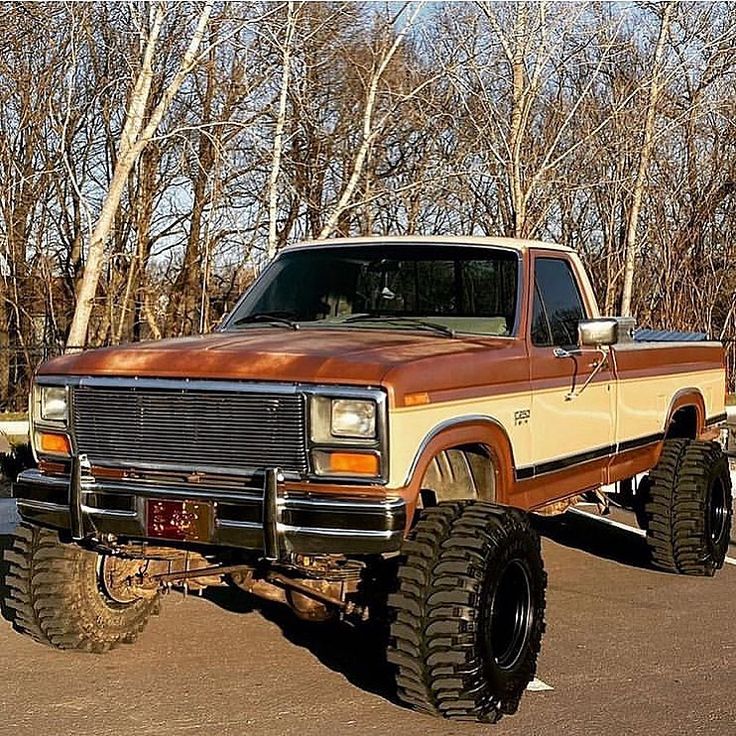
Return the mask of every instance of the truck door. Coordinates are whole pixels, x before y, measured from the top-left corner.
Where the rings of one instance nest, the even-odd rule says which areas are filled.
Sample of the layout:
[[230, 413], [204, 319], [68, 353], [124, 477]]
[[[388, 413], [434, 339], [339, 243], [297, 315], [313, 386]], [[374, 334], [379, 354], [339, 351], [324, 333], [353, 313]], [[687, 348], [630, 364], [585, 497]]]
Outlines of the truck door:
[[607, 458], [613, 452], [614, 434], [614, 377], [610, 365], [605, 365], [581, 394], [577, 392], [602, 358], [601, 352], [593, 348], [578, 346], [577, 322], [589, 316], [570, 261], [563, 256], [555, 254], [535, 254], [532, 263], [531, 318], [529, 322], [529, 345], [532, 398], [531, 427], [535, 477], [564, 470], [579, 469], [580, 475], [567, 492], [604, 482]]

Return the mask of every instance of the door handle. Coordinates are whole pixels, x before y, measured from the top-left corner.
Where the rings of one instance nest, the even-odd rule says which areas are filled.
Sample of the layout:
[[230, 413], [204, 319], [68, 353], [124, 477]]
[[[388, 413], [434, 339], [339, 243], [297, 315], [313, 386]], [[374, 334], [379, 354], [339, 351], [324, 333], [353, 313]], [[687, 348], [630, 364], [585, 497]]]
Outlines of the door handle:
[[557, 358], [572, 358], [577, 356], [581, 354], [581, 349], [576, 347], [576, 348], [567, 349], [559, 347], [555, 347], [553, 351], [554, 356]]

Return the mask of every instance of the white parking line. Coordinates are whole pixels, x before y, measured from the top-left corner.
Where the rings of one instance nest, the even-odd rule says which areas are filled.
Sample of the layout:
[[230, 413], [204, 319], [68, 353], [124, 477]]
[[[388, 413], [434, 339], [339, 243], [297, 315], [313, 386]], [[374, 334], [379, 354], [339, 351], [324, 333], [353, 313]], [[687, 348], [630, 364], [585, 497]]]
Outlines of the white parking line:
[[638, 528], [627, 525], [609, 518], [590, 513], [577, 508], [573, 508], [569, 510], [574, 514], [589, 518], [616, 528], [632, 532], [640, 536], [645, 537], [647, 532]]
[[[590, 518], [602, 523], [624, 530], [629, 531], [643, 537], [647, 536], [644, 530], [627, 525], [609, 518], [590, 513], [577, 508], [571, 508], [571, 512], [584, 517]], [[736, 566], [736, 559], [727, 556], [725, 559], [725, 563]]]
[[554, 688], [541, 680], [535, 677], [527, 686], [526, 690], [533, 692], [552, 691]]

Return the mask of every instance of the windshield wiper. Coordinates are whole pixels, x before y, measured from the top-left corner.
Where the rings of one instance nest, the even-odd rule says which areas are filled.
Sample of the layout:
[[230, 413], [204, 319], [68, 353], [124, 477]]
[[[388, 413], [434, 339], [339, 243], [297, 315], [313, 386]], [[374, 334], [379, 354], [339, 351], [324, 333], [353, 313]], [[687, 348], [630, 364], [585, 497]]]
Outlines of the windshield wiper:
[[283, 315], [287, 313], [270, 312], [262, 312], [247, 315], [237, 319], [233, 322], [233, 326], [251, 323], [258, 323], [260, 322], [274, 326], [281, 326], [296, 330], [300, 329], [300, 325], [296, 322]]
[[341, 321], [341, 324], [363, 322], [379, 322], [405, 324], [421, 329], [431, 330], [452, 338], [457, 337], [454, 330], [444, 325], [408, 316], [398, 315], [376, 314], [364, 313], [350, 316]]

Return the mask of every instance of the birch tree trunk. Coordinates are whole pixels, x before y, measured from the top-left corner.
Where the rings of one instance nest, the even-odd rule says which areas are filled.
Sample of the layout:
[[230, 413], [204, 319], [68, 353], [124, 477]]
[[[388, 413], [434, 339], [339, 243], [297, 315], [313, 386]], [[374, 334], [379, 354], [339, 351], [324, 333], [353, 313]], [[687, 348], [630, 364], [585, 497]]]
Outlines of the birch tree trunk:
[[278, 206], [278, 184], [283, 146], [283, 137], [286, 120], [286, 113], [287, 101], [290, 79], [290, 71], [293, 39], [295, 30], [297, 13], [295, 9], [293, 0], [288, 2], [286, 34], [283, 46], [283, 55], [282, 60], [283, 66], [278, 110], [274, 137], [272, 163], [268, 189], [269, 203], [269, 225], [267, 251], [267, 256], [269, 261], [275, 256], [278, 246], [277, 224]]
[[519, 41], [528, 27], [527, 8], [523, 2], [519, 7], [516, 34], [516, 44], [513, 51], [505, 47], [512, 73], [512, 105], [509, 141], [509, 158], [507, 166], [512, 207], [513, 225], [513, 236], [519, 238], [524, 236], [526, 218], [524, 189], [522, 176], [522, 150], [526, 113], [528, 107], [527, 96], [524, 46]]
[[662, 58], [671, 20], [675, 7], [675, 2], [671, 1], [664, 5], [661, 19], [658, 39], [655, 49], [643, 137], [636, 177], [633, 190], [632, 202], [627, 223], [625, 250], [624, 277], [621, 308], [622, 316], [631, 316], [632, 305], [633, 282], [638, 249], [637, 230], [648, 168], [654, 143], [654, 131], [656, 115], [656, 109], [662, 86], [661, 70]]
[[88, 329], [97, 288], [104, 264], [106, 244], [130, 174], [140, 154], [155, 134], [163, 117], [186, 77], [198, 61], [198, 52], [212, 10], [213, 0], [208, 0], [201, 11], [194, 33], [177, 71], [146, 123], [145, 114], [148, 105], [153, 74], [153, 61], [159, 36], [164, 22], [166, 7], [164, 3], [158, 3], [150, 9], [151, 25], [145, 41], [141, 68], [133, 89], [119, 146], [119, 151], [109, 188], [91, 235], [87, 261], [79, 290], [77, 303], [67, 339], [67, 351], [82, 349], [86, 344]]

